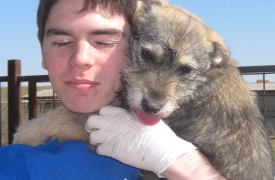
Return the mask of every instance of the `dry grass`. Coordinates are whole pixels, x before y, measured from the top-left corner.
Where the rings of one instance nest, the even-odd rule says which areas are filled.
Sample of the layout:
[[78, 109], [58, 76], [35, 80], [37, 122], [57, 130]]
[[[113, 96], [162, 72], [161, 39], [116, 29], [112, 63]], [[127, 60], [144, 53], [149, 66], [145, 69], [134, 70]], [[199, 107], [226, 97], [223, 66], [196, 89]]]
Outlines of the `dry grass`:
[[[8, 93], [8, 88], [6, 87], [2, 87], [1, 90], [1, 101], [7, 101]], [[21, 88], [22, 96], [25, 95], [29, 94], [28, 93], [28, 86], [22, 86]], [[37, 91], [39, 91], [47, 89], [51, 89], [53, 87], [49, 86], [37, 86]]]
[[275, 136], [273, 135], [274, 136], [270, 136], [270, 143], [273, 150], [273, 156], [275, 160]]

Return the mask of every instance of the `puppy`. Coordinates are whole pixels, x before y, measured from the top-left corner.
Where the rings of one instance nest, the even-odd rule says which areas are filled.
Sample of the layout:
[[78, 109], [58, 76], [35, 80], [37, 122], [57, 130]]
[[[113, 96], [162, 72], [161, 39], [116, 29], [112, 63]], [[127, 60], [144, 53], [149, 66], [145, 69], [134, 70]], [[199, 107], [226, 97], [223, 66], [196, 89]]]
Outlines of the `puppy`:
[[155, 0], [150, 2], [140, 3], [133, 18], [133, 31], [131, 63], [123, 69], [123, 79], [126, 85], [124, 96], [130, 109], [136, 109], [143, 123], [150, 123], [151, 119], [138, 111], [144, 111], [153, 115], [161, 116], [178, 136], [196, 145], [218, 171], [225, 177], [232, 180], [273, 179], [272, 155], [268, 140], [263, 123], [263, 118], [257, 107], [254, 94], [249, 91], [235, 65], [235, 61], [230, 56], [230, 52], [220, 37], [210, 29], [199, 19], [188, 11], [180, 9], [162, 1]]
[[[231, 57], [228, 49], [221, 38], [204, 24], [201, 20], [186, 10], [173, 6], [166, 1], [156, 0], [138, 2], [137, 8], [133, 17], [133, 36], [130, 43], [131, 49], [130, 62], [125, 65], [122, 70], [122, 80], [125, 85], [121, 99], [124, 106], [130, 110], [136, 110], [137, 117], [145, 124], [151, 125], [155, 123], [156, 116], [162, 117], [178, 136], [196, 145], [212, 164], [225, 178], [233, 180], [273, 180], [273, 161], [268, 139], [263, 123], [263, 118], [257, 107], [254, 94], [250, 92], [243, 81], [234, 61]], [[54, 111], [50, 112], [42, 118], [30, 121], [20, 127], [14, 137], [14, 143], [28, 144], [33, 146], [43, 143], [48, 139], [58, 138], [61, 142], [70, 139], [88, 141], [88, 135], [83, 129], [83, 124], [88, 115], [74, 114], [62, 107]], [[150, 179], [146, 175], [143, 179]]]

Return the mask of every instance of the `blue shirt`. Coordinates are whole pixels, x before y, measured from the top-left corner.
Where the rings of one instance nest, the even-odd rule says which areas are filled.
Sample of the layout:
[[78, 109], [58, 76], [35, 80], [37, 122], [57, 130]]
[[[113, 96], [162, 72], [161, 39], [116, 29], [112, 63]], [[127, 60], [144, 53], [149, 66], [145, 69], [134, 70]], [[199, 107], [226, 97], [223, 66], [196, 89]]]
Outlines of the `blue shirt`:
[[35, 148], [23, 145], [10, 145], [0, 148], [0, 180], [25, 180], [29, 179], [38, 180], [109, 180], [135, 180], [140, 178], [139, 174], [140, 170], [122, 163], [118, 161], [108, 157], [98, 155], [95, 153], [90, 151], [88, 147], [85, 143], [78, 141], [68, 141], [60, 145], [57, 140], [47, 142], [45, 145], [36, 146]]

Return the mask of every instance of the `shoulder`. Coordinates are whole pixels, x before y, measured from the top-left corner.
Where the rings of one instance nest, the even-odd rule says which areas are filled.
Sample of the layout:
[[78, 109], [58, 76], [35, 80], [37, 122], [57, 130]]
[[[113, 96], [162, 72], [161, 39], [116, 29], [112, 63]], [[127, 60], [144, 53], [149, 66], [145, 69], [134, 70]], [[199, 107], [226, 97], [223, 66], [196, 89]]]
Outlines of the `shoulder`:
[[0, 167], [4, 167], [0, 171], [0, 179], [4, 179], [1, 175], [12, 176], [16, 175], [23, 179], [24, 176], [29, 176], [33, 179], [47, 179], [57, 177], [60, 179], [129, 179], [139, 179], [139, 170], [121, 163], [111, 158], [99, 155], [89, 150], [88, 146], [84, 143], [79, 141], [68, 141], [62, 144], [61, 144], [56, 140], [45, 143], [45, 145], [41, 145], [34, 148], [22, 145], [11, 145], [0, 148]]

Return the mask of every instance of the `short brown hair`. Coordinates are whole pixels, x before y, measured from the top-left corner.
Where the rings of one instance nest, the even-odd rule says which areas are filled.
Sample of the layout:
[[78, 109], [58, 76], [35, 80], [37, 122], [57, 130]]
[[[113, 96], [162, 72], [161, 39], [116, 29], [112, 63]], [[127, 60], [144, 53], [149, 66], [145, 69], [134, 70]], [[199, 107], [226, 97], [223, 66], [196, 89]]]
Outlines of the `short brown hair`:
[[[83, 8], [79, 11], [81, 12], [85, 11], [88, 9], [94, 9], [98, 6], [101, 8], [108, 8], [108, 9], [112, 15], [116, 14], [125, 16], [127, 21], [130, 23], [136, 4], [136, 0], [84, 0]], [[45, 32], [45, 25], [48, 18], [49, 13], [53, 6], [55, 4], [59, 1], [57, 0], [40, 0], [37, 13], [37, 17], [38, 35], [39, 39], [43, 41], [43, 39]]]

